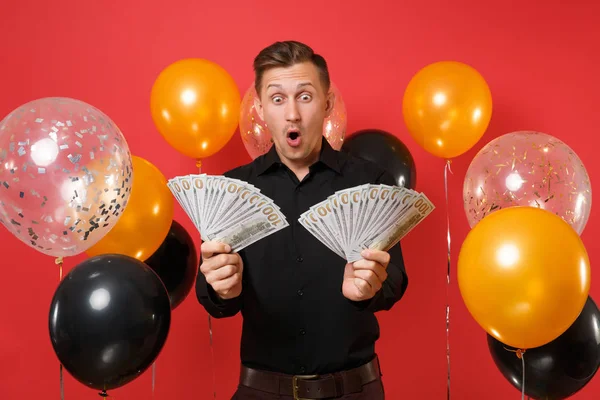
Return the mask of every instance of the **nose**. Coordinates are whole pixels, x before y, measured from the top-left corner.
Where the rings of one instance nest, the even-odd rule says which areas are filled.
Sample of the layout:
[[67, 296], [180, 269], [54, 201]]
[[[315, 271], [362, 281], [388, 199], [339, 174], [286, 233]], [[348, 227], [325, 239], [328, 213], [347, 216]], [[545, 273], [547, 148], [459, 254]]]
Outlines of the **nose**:
[[300, 115], [298, 107], [296, 101], [288, 101], [286, 105], [285, 116], [286, 116], [286, 120], [290, 122], [296, 122], [300, 120]]

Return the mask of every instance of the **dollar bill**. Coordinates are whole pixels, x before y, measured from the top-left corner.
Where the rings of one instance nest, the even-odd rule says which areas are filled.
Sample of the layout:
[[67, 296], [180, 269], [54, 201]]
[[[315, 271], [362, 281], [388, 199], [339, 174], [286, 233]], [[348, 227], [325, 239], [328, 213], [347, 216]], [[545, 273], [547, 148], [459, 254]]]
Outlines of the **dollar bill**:
[[367, 248], [387, 251], [396, 244], [435, 209], [433, 205], [424, 194], [403, 187], [378, 184], [365, 184], [335, 192], [325, 200], [313, 206], [299, 217], [299, 221], [309, 232], [330, 249], [348, 262], [354, 262], [361, 259], [360, 252]]
[[265, 237], [289, 226], [285, 216], [274, 202], [254, 186], [246, 182], [228, 177], [202, 174], [175, 177], [169, 180], [167, 184], [174, 197], [196, 227], [203, 241], [218, 240], [231, 245], [234, 251], [238, 251]]
[[353, 244], [359, 241], [367, 226], [371, 220], [374, 209], [381, 203], [378, 201], [379, 193], [383, 188], [381, 185], [366, 185], [366, 187], [361, 194], [361, 206], [359, 212], [359, 219], [356, 225], [356, 230], [357, 232], [353, 240]]
[[[258, 200], [267, 201], [253, 186], [241, 183], [235, 193], [235, 195], [232, 193], [230, 198], [218, 217], [222, 224], [228, 221], [236, 220], [245, 216], [250, 212], [252, 208], [256, 206]], [[229, 190], [235, 190], [232, 186]]]
[[338, 255], [342, 258], [346, 258], [344, 252], [340, 251], [338, 247], [333, 242], [331, 238], [324, 232], [322, 227], [319, 223], [319, 219], [315, 217], [314, 212], [310, 210], [301, 215], [298, 221], [303, 226], [314, 236], [322, 243], [332, 251]]
[[346, 250], [349, 246], [346, 244], [347, 230], [346, 221], [343, 215], [339, 200], [337, 196], [333, 195], [328, 197], [327, 202], [329, 203], [329, 207], [332, 216], [330, 217], [335, 225], [336, 230], [337, 234], [337, 239], [339, 244], [343, 251], [343, 254], [346, 255]]
[[260, 212], [247, 219], [240, 223], [223, 230], [208, 234], [207, 239], [225, 243], [231, 246], [233, 252], [237, 252], [261, 239], [278, 231], [288, 226], [287, 222], [281, 213], [273, 206], [262, 207]]
[[[174, 194], [179, 203], [181, 204], [184, 209], [189, 209], [191, 206], [191, 195], [190, 197], [191, 189], [191, 183], [189, 179], [185, 179], [185, 177], [181, 177], [172, 182], [173, 187], [175, 190]], [[193, 213], [190, 217], [196, 226], [198, 223], [198, 217]]]
[[337, 224], [335, 223], [331, 206], [328, 200], [326, 200], [310, 208], [310, 212], [307, 214], [312, 224], [318, 226], [321, 231], [338, 254], [344, 254], [343, 246], [340, 241], [339, 238], [341, 234], [338, 230]]
[[371, 249], [387, 251], [395, 245], [426, 217], [434, 210], [433, 204], [422, 194], [418, 194], [410, 203], [408, 207], [403, 207], [403, 212], [401, 216], [390, 221], [382, 225], [381, 229], [373, 232], [371, 237], [367, 237], [364, 242], [360, 243], [352, 254], [348, 261], [353, 262], [361, 259], [360, 252], [364, 249]]
[[213, 229], [221, 226], [221, 224], [226, 223], [227, 219], [224, 218], [228, 213], [231, 214], [237, 204], [240, 200], [240, 193], [246, 186], [241, 182], [233, 179], [221, 178], [217, 186], [218, 190], [217, 201], [216, 199], [217, 204], [213, 212], [214, 217], [211, 225]]
[[349, 205], [350, 217], [352, 221], [353, 229], [351, 237], [349, 239], [350, 243], [353, 247], [357, 236], [359, 233], [358, 227], [360, 215], [360, 211], [362, 207], [362, 193], [364, 188], [362, 185], [351, 189], [349, 196]]
[[204, 206], [204, 197], [206, 182], [207, 174], [201, 174], [199, 175], [191, 176], [193, 191], [193, 198], [191, 202], [191, 208], [190, 213], [196, 216], [197, 220], [196, 226], [199, 232], [205, 232], [204, 222], [201, 216], [200, 210], [202, 210]]

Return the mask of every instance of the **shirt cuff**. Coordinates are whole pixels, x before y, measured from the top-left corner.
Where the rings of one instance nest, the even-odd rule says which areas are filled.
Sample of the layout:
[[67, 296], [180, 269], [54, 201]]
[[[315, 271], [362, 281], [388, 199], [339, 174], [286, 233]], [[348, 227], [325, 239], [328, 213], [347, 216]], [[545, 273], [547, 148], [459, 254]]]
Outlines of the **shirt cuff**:
[[218, 308], [227, 308], [232, 304], [234, 304], [239, 301], [240, 296], [230, 299], [223, 299], [220, 297], [218, 295], [212, 287], [211, 285], [207, 283], [207, 290], [208, 296], [210, 300], [213, 304], [215, 306]]
[[356, 301], [348, 299], [346, 300], [349, 302], [355, 307], [361, 311], [369, 309], [373, 304], [377, 302], [382, 295], [383, 288], [382, 288], [370, 299], [360, 301]]

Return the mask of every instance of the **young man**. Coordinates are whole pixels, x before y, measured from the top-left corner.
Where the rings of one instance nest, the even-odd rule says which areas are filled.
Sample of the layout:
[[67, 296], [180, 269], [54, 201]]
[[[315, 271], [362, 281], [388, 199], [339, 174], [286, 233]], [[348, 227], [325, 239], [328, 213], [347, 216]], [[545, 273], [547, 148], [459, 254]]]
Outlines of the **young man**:
[[380, 333], [375, 311], [389, 310], [403, 295], [408, 281], [399, 244], [389, 251], [364, 251], [360, 261], [348, 264], [316, 239], [297, 222], [299, 215], [338, 190], [368, 183], [395, 185], [393, 178], [379, 166], [334, 150], [322, 136], [324, 120], [332, 110], [335, 99], [330, 92], [330, 80], [326, 61], [309, 47], [299, 42], [289, 41], [275, 43], [261, 51], [254, 61], [255, 83], [259, 98], [255, 104], [258, 112], [269, 128], [274, 144], [270, 151], [247, 165], [236, 168], [224, 175], [252, 183], [280, 207], [290, 226], [253, 244], [236, 254], [222, 243], [206, 242], [202, 244], [202, 261], [196, 287], [198, 300], [214, 318], [230, 317], [241, 311], [243, 319], [240, 386], [232, 399], [385, 399], [378, 360], [374, 348]]

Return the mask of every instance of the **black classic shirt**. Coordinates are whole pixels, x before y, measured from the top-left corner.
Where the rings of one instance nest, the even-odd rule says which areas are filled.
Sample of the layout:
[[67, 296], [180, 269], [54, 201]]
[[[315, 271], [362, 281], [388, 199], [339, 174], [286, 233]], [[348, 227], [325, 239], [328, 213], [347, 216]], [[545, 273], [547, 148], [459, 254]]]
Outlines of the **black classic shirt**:
[[241, 362], [248, 367], [290, 374], [321, 374], [339, 371], [359, 366], [373, 359], [375, 342], [379, 337], [379, 325], [374, 313], [381, 310], [389, 310], [404, 294], [408, 281], [404, 266], [401, 248], [398, 244], [388, 252], [392, 258], [387, 269], [388, 277], [380, 291], [370, 300], [355, 302], [344, 297], [341, 289], [346, 262], [310, 234], [297, 220], [301, 214], [336, 191], [368, 183], [394, 185], [394, 178], [377, 165], [334, 150], [324, 138], [319, 161], [312, 165], [307, 176], [301, 182], [280, 160], [274, 147], [266, 154], [257, 158], [253, 162], [230, 171], [224, 175], [253, 184], [278, 205], [287, 219], [289, 226], [247, 247], [240, 252], [244, 265], [241, 295], [235, 299], [221, 300], [207, 283], [202, 273], [197, 274], [196, 291], [198, 299], [210, 315], [216, 318], [230, 317], [241, 311], [243, 318], [241, 349]]

